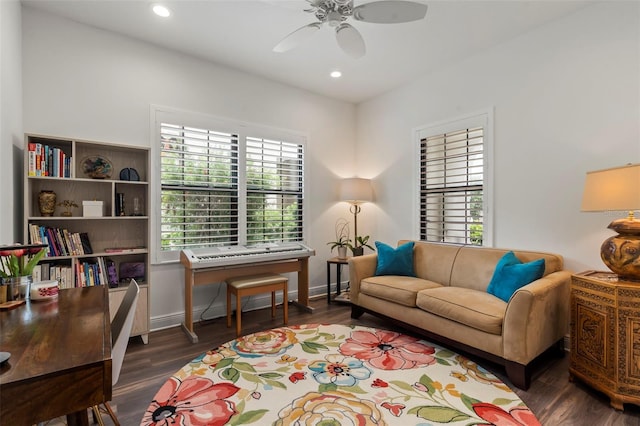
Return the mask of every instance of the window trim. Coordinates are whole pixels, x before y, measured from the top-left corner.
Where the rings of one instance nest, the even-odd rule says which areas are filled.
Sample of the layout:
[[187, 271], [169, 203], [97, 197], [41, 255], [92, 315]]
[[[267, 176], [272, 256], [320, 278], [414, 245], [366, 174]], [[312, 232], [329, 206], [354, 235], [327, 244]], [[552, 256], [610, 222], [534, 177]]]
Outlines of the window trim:
[[[289, 129], [284, 129], [205, 114], [157, 105], [150, 105], [150, 140], [151, 154], [150, 158], [151, 182], [150, 210], [152, 214], [150, 218], [151, 224], [151, 264], [158, 264], [175, 263], [179, 261], [179, 251], [161, 251], [161, 214], [160, 210], [161, 196], [161, 180], [160, 147], [157, 143], [160, 137], [160, 122], [177, 122], [181, 125], [214, 130], [237, 134], [239, 139], [238, 164], [239, 175], [238, 184], [242, 188], [238, 202], [238, 214], [240, 218], [246, 218], [247, 210], [245, 185], [246, 187], [246, 145], [243, 141], [250, 136], [289, 142], [302, 145], [305, 154], [303, 158], [303, 188], [302, 237], [303, 241], [307, 240], [307, 226], [310, 207], [308, 195], [309, 181], [307, 169], [308, 161], [308, 133]], [[247, 240], [247, 231], [245, 227], [239, 227], [238, 238], [239, 244], [245, 244]]]
[[449, 119], [417, 127], [412, 130], [413, 138], [414, 160], [413, 193], [413, 234], [417, 240], [420, 235], [420, 148], [421, 140], [429, 136], [456, 131], [464, 128], [483, 127], [484, 172], [483, 195], [483, 246], [493, 247], [494, 224], [493, 215], [493, 189], [494, 185], [493, 140], [493, 107]]

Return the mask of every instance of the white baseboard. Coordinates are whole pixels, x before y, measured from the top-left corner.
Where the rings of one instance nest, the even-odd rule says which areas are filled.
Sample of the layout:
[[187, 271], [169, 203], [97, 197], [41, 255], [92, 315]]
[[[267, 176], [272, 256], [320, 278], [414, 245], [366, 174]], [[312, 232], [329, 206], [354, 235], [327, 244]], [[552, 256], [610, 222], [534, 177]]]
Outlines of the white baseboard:
[[[180, 326], [184, 321], [185, 316], [183, 310], [175, 313], [151, 317], [150, 322], [150, 330], [155, 331]], [[249, 302], [243, 306], [243, 312], [261, 309], [269, 307], [271, 303], [271, 299], [269, 294], [262, 294], [264, 295], [252, 296]], [[226, 301], [223, 297], [220, 302], [215, 304], [208, 309], [204, 315], [204, 320], [219, 318], [226, 316]], [[318, 285], [309, 288], [309, 294], [310, 298], [321, 297], [326, 297], [327, 288], [326, 285]], [[194, 306], [193, 315], [193, 319], [194, 323], [199, 322], [208, 305]], [[297, 290], [288, 293], [289, 300], [293, 300], [297, 299]], [[281, 295], [277, 294], [277, 303], [281, 303]], [[335, 286], [332, 285], [331, 291], [335, 291]], [[342, 289], [347, 288], [343, 282]]]

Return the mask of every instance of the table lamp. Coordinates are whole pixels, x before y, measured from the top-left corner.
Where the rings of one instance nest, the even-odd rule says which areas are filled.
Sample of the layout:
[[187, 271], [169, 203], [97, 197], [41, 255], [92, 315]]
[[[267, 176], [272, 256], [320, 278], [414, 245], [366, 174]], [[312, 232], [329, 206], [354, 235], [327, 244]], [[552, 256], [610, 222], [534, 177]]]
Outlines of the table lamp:
[[357, 215], [361, 212], [360, 204], [374, 200], [373, 199], [373, 192], [371, 182], [369, 179], [359, 178], [350, 178], [342, 180], [340, 187], [340, 200], [348, 202], [351, 204], [350, 211], [354, 216], [354, 247], [358, 247]]
[[606, 239], [601, 247], [601, 257], [603, 261], [611, 270], [622, 278], [640, 281], [640, 220], [634, 218], [633, 210], [640, 210], [640, 164], [631, 164], [620, 167], [588, 172], [586, 178], [581, 210], [589, 212], [602, 211], [629, 211], [628, 218], [614, 220], [608, 227], [619, 234]]

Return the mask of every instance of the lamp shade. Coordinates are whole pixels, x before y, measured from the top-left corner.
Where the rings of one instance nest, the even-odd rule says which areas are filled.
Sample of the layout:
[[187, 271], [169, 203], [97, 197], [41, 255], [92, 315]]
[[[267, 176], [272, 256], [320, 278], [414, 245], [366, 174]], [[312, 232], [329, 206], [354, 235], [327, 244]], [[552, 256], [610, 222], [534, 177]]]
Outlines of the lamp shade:
[[349, 178], [341, 181], [340, 188], [340, 200], [349, 202], [353, 204], [359, 204], [365, 202], [373, 201], [373, 192], [371, 182], [369, 179], [359, 178]]
[[631, 211], [640, 209], [640, 164], [631, 164], [625, 166], [596, 171], [588, 172], [586, 178], [581, 209], [583, 211]]

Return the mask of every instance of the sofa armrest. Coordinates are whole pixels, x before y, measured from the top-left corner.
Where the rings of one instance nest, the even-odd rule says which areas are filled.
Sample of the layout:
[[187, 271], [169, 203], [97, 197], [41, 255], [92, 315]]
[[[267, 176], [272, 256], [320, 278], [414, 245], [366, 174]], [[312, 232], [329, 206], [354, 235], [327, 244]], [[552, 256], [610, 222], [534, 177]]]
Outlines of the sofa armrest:
[[358, 305], [358, 299], [361, 280], [375, 275], [377, 263], [377, 253], [353, 257], [348, 260], [350, 281], [349, 283], [350, 289], [350, 301], [354, 304]]
[[558, 271], [547, 275], [517, 290], [509, 301], [505, 315], [503, 326], [503, 342], [504, 358], [525, 365], [566, 335], [569, 326], [570, 304], [570, 293], [571, 271]]

